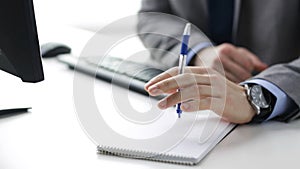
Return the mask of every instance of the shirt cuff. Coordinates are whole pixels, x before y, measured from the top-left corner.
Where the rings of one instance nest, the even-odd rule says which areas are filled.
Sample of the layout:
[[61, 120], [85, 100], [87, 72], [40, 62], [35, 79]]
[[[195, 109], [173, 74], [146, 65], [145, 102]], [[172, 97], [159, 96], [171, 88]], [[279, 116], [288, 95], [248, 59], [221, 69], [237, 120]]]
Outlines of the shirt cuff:
[[275, 85], [272, 83], [266, 80], [262, 79], [253, 79], [243, 82], [242, 84], [248, 83], [252, 83], [260, 85], [266, 89], [273, 94], [276, 98], [276, 102], [273, 110], [271, 114], [266, 120], [267, 121], [273, 118], [281, 115], [287, 111], [291, 105], [292, 104], [294, 104], [287, 94]]
[[186, 61], [187, 65], [189, 65], [191, 61], [196, 55], [198, 52], [207, 47], [208, 47], [213, 45], [209, 42], [202, 42], [195, 46], [190, 49], [187, 55]]

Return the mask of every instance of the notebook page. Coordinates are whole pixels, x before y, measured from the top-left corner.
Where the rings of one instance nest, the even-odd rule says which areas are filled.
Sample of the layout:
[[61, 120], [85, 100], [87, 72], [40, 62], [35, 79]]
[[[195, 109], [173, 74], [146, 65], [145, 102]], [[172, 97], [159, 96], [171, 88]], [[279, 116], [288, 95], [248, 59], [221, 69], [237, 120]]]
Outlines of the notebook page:
[[[199, 162], [227, 133], [231, 131], [234, 125], [229, 123], [222, 120], [216, 115], [210, 111], [200, 111], [197, 115], [195, 120], [195, 115], [190, 113], [186, 113], [181, 119], [177, 119], [180, 123], [181, 126], [189, 125], [193, 123], [191, 129], [187, 132], [185, 136], [179, 135], [174, 134], [173, 137], [169, 137], [170, 140], [180, 140], [175, 144], [171, 145], [166, 149], [159, 149], [160, 147], [153, 146], [150, 148], [146, 145], [136, 144], [133, 148], [132, 145], [117, 144], [103, 145], [102, 146], [106, 147], [107, 151], [118, 153], [122, 153], [116, 155], [128, 155], [135, 158], [139, 158], [162, 159], [162, 161], [171, 161], [175, 162], [183, 158], [187, 159], [193, 163], [193, 164]], [[161, 140], [161, 142], [168, 142], [168, 140]], [[178, 131], [179, 134], [185, 131]], [[139, 134], [145, 134], [144, 132]], [[182, 137], [181, 139], [177, 137]]]

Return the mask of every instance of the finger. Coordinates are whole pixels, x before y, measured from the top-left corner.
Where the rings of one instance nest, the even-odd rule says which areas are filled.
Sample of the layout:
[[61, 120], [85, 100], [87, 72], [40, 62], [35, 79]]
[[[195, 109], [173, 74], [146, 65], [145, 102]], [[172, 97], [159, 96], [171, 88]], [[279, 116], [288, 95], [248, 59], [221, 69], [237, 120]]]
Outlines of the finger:
[[247, 56], [251, 61], [253, 66], [253, 70], [262, 71], [268, 67], [265, 63], [264, 63], [254, 54], [246, 49], [242, 48], [238, 49]]
[[[158, 103], [158, 107], [162, 109], [164, 109], [189, 100], [200, 99], [207, 97], [215, 97], [219, 98], [220, 96], [220, 92], [215, 90], [213, 94], [212, 91], [211, 86], [201, 85], [194, 85], [196, 86], [191, 86], [187, 88], [182, 89], [179, 91], [170, 95], [163, 99]], [[213, 95], [215, 96], [212, 96]]]
[[239, 65], [249, 72], [253, 72], [252, 71], [254, 68], [253, 62], [252, 62], [251, 58], [249, 58], [247, 50], [242, 49], [234, 47], [232, 50], [223, 50], [219, 51], [224, 53], [223, 54], [227, 55], [230, 59], [238, 65]]
[[192, 112], [202, 110], [207, 110], [211, 109], [212, 99], [209, 97], [204, 98], [199, 100], [193, 100], [185, 102], [181, 104], [181, 109], [186, 112]]
[[[144, 88], [147, 92], [149, 89], [149, 87], [156, 83], [169, 78], [174, 76], [178, 75], [178, 67], [173, 67], [151, 79], [148, 83], [145, 84]], [[202, 67], [186, 67], [184, 70], [185, 73], [190, 73], [201, 74], [205, 74], [210, 71], [208, 68]]]
[[144, 89], [147, 91], [150, 86], [162, 80], [169, 78], [178, 74], [178, 67], [173, 67], [162, 73], [153, 78], [145, 84]]
[[248, 70], [243, 67], [240, 67], [242, 66], [238, 64], [227, 57], [221, 57], [221, 61], [223, 65], [225, 70], [227, 70], [227, 72], [229, 72], [239, 80], [237, 81], [242, 81], [247, 79], [251, 77], [252, 75], [251, 76], [251, 71]]
[[235, 83], [238, 83], [242, 81], [235, 76], [229, 72], [227, 71], [225, 71], [225, 77], [229, 80]]
[[173, 91], [180, 88], [184, 88], [198, 84], [205, 85], [209, 85], [210, 83], [210, 75], [206, 74], [207, 75], [193, 74], [189, 73], [187, 74], [183, 74], [172, 77], [161, 81], [153, 85], [148, 88], [148, 91], [150, 95], [155, 96], [160, 95], [164, 93], [170, 93], [170, 91]]

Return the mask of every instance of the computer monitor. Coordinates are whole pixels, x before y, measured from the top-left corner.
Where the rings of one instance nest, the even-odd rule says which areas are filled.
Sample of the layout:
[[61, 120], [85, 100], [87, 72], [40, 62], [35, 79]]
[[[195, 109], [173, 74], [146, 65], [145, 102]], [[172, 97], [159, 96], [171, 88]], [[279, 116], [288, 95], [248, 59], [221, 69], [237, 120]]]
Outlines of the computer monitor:
[[42, 66], [40, 50], [37, 33], [33, 4], [33, 0], [4, 0], [0, 2], [0, 64], [0, 68], [4, 71], [19, 77], [25, 82], [38, 82], [43, 80], [44, 76]]

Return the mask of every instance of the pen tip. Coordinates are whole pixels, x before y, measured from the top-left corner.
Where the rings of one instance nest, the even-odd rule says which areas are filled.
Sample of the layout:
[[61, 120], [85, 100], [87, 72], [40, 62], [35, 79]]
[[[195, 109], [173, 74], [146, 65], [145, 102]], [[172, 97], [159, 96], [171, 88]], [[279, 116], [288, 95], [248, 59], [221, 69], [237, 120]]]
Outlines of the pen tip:
[[182, 113], [182, 111], [181, 110], [177, 110], [178, 118], [180, 118]]

